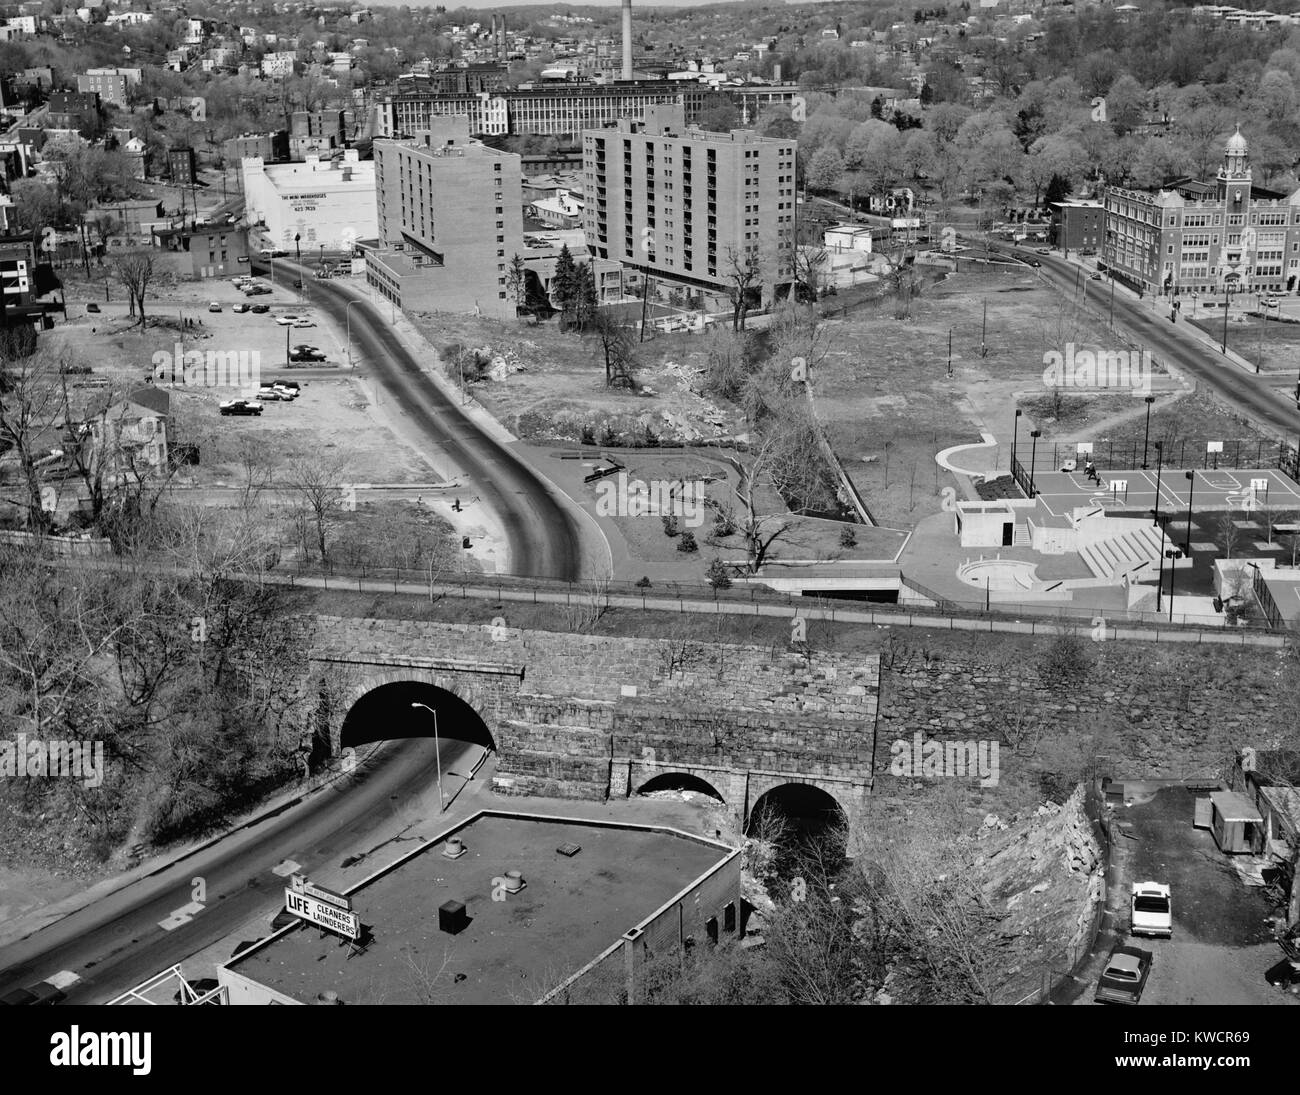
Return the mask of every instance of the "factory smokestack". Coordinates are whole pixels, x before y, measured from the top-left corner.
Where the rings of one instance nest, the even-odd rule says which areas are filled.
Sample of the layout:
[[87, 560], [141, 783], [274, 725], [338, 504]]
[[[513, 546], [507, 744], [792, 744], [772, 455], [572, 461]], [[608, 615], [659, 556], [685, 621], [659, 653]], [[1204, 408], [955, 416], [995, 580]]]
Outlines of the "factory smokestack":
[[632, 57], [632, 27], [631, 0], [622, 0], [622, 80], [633, 80]]

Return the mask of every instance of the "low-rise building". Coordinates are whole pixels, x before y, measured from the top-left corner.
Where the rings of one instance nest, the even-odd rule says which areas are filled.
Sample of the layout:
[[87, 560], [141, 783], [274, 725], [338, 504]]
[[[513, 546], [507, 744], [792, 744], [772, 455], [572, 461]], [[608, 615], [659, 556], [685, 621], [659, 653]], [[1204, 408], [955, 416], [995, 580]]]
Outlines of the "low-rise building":
[[1067, 200], [1049, 203], [1052, 216], [1050, 239], [1053, 245], [1068, 251], [1097, 251], [1103, 246], [1105, 227], [1105, 207], [1101, 202], [1080, 200]]
[[304, 163], [268, 164], [256, 156], [242, 161], [243, 187], [248, 218], [264, 224], [268, 235], [277, 246], [293, 251], [296, 236], [300, 249], [351, 250], [357, 241], [377, 236], [376, 162], [360, 161], [356, 150], [344, 150], [341, 156], [327, 161], [309, 155]]
[[248, 229], [244, 226], [195, 224], [187, 227], [156, 229], [152, 232], [153, 245], [163, 253], [163, 266], [169, 266], [179, 275], [196, 279], [231, 276], [247, 270], [249, 259]]

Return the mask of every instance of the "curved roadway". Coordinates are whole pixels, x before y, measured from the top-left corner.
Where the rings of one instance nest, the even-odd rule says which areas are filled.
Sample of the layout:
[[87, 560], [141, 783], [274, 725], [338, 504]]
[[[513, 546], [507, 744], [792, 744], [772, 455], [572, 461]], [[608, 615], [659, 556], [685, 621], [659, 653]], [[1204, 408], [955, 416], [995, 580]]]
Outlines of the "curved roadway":
[[[287, 879], [271, 870], [287, 858], [299, 863], [307, 875], [337, 866], [348, 854], [362, 854], [353, 882], [372, 873], [363, 854], [392, 837], [375, 835], [382, 825], [390, 826], [404, 807], [417, 802], [437, 778], [438, 753], [431, 737], [390, 742], [346, 777], [288, 807], [281, 809], [0, 949], [0, 995], [68, 970], [82, 978], [66, 990], [69, 1003], [102, 1003], [239, 930], [252, 918], [265, 914], [250, 940], [270, 935], [270, 920], [281, 907]], [[445, 737], [441, 739], [441, 768], [445, 774], [465, 756], [471, 763], [480, 747]], [[203, 909], [170, 930], [159, 925], [192, 901], [192, 884], [197, 877], [204, 880], [207, 900]]]
[[551, 486], [514, 453], [486, 433], [422, 371], [419, 362], [368, 299], [330, 279], [312, 279], [310, 270], [280, 259], [276, 270], [295, 274], [311, 287], [307, 297], [346, 329], [349, 302], [357, 301], [350, 313], [352, 338], [366, 356], [367, 366], [413, 423], [446, 453], [453, 464], [472, 481], [479, 496], [501, 521], [507, 538], [512, 574], [575, 581], [581, 579], [581, 540], [576, 520]]

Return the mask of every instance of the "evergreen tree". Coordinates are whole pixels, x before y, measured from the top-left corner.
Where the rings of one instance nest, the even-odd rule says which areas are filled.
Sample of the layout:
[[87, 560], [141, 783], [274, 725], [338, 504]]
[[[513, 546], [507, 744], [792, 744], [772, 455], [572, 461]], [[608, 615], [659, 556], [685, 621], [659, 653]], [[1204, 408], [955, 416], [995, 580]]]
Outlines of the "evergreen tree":
[[561, 313], [561, 325], [565, 326], [574, 309], [579, 292], [579, 287], [577, 269], [566, 243], [562, 248], [557, 260], [555, 270], [551, 280], [550, 297], [552, 306]]

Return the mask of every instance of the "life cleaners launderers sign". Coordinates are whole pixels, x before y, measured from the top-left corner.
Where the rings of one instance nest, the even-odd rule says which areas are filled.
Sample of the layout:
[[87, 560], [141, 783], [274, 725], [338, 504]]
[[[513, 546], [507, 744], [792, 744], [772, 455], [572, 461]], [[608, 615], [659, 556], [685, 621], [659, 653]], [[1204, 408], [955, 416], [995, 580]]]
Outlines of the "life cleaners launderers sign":
[[286, 910], [305, 920], [354, 940], [360, 937], [360, 918], [353, 912], [348, 898], [316, 886], [299, 875], [291, 877], [291, 886], [285, 889]]

